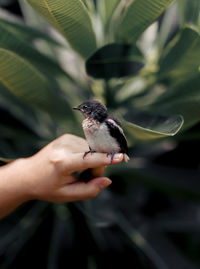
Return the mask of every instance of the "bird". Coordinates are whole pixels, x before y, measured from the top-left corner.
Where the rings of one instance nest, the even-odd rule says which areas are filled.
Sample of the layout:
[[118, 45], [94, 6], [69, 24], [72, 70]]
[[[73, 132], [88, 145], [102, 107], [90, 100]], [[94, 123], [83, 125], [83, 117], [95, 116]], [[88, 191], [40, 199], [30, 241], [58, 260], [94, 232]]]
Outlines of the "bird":
[[107, 153], [107, 156], [111, 156], [111, 164], [112, 164], [115, 153], [123, 153], [123, 158], [125, 162], [129, 161], [127, 141], [123, 130], [120, 122], [117, 118], [113, 116], [108, 114], [107, 109], [103, 104], [96, 100], [88, 100], [78, 106], [72, 108], [81, 112], [85, 118], [82, 122], [82, 127], [90, 150], [84, 153], [83, 158], [84, 158], [90, 153], [100, 152], [101, 153]]

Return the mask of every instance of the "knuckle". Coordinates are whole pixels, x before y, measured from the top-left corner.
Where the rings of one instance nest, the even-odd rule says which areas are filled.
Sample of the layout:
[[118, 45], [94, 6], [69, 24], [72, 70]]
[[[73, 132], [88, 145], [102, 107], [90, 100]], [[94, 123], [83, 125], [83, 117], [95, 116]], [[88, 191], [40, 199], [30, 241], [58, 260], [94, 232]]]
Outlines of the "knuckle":
[[63, 157], [60, 151], [58, 150], [54, 150], [53, 153], [52, 151], [50, 155], [49, 153], [49, 161], [54, 164], [60, 164], [58, 163], [62, 162]]

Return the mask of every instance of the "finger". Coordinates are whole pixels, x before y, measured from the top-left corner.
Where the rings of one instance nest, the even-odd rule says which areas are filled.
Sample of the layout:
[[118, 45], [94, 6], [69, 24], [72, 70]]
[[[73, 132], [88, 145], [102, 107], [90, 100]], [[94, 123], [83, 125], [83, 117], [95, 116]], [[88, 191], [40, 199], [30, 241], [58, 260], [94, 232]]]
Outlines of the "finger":
[[[102, 166], [110, 165], [111, 163], [111, 157], [106, 154], [102, 153], [98, 153], [88, 154], [84, 159], [83, 156], [85, 154], [81, 153], [76, 153], [75, 155], [74, 153], [70, 160], [70, 166], [69, 164], [69, 160], [66, 161], [66, 165], [68, 170], [69, 168], [71, 172], [73, 172], [87, 169], [88, 168], [96, 168]], [[112, 164], [115, 164], [121, 162], [123, 159], [123, 155], [122, 153], [118, 153], [116, 154], [115, 154], [113, 159]]]
[[70, 184], [76, 182], [78, 180], [73, 174], [71, 175], [63, 176], [62, 179], [62, 185], [65, 186], [67, 185], [65, 184]]
[[96, 197], [98, 194], [112, 183], [110, 179], [103, 177], [99, 177], [101, 178], [96, 178], [86, 183], [84, 182], [76, 182], [66, 186], [62, 188], [60, 196], [61, 195], [65, 201], [73, 201], [84, 200]]
[[92, 168], [91, 170], [91, 174], [92, 174], [94, 178], [103, 176], [105, 170], [105, 166], [100, 166], [102, 167]]
[[94, 169], [90, 168], [89, 168], [81, 172], [78, 177], [79, 180], [83, 180], [83, 181], [87, 182], [97, 177], [99, 177], [103, 176], [103, 175], [105, 168], [103, 165], [102, 167], [92, 168]]

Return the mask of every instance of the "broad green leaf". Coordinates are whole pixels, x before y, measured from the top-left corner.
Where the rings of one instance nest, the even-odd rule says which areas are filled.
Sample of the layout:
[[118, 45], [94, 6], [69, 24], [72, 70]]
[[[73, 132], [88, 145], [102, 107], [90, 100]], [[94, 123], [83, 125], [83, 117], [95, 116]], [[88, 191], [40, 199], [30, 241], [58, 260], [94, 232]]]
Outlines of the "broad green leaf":
[[180, 16], [181, 24], [185, 25], [187, 24], [196, 26], [200, 27], [200, 1], [198, 0], [177, 0], [178, 8], [179, 8], [179, 12]]
[[[78, 82], [74, 80], [74, 79], [69, 73], [65, 72], [55, 60], [38, 51], [28, 40], [29, 36], [33, 36], [32, 38], [41, 37], [42, 39], [43, 33], [39, 32], [30, 27], [24, 25], [20, 25], [20, 34], [18, 30], [19, 24], [15, 24], [11, 25], [8, 21], [8, 24], [0, 19], [0, 47], [7, 49], [9, 49], [17, 54], [22, 57], [26, 58], [33, 65], [44, 74], [49, 79], [51, 83], [54, 83], [58, 88], [55, 78], [62, 76], [66, 77], [69, 81], [76, 85]], [[48, 42], [50, 40], [51, 44], [53, 44], [52, 39], [44, 35], [44, 40]], [[55, 40], [55, 45], [59, 45], [56, 42]], [[28, 37], [28, 35], [30, 29], [30, 33]]]
[[58, 46], [62, 45], [60, 44], [55, 40], [46, 34], [34, 28], [18, 23], [14, 23], [10, 21], [5, 20], [1, 18], [0, 19], [0, 26], [1, 26], [7, 29], [20, 39], [22, 39], [29, 42], [37, 39], [41, 39], [51, 43], [52, 44]]
[[104, 0], [102, 0], [98, 2], [98, 4], [100, 7], [100, 8], [102, 15], [105, 26], [107, 26], [107, 25], [111, 19], [112, 16], [115, 9], [120, 2], [120, 0], [108, 0], [110, 1]]
[[19, 38], [17, 34], [15, 34], [6, 27], [0, 23], [0, 47], [14, 52], [27, 60], [39, 70], [47, 75], [52, 77], [59, 74], [60, 75], [67, 75], [57, 63], [52, 59], [36, 50], [32, 45], [25, 41]]
[[105, 10], [105, 14], [106, 22], [109, 21], [115, 9], [120, 2], [120, 0], [110, 0], [108, 1], [104, 0]]
[[92, 0], [81, 0], [85, 5], [87, 7], [88, 11], [93, 13], [94, 12], [96, 7], [95, 8], [96, 5], [94, 1]]
[[183, 120], [182, 116], [178, 115], [170, 116], [169, 117], [161, 115], [153, 115], [148, 113], [142, 112], [138, 112], [131, 110], [122, 118], [124, 119], [122, 123], [129, 135], [133, 136], [133, 141], [134, 139], [138, 140], [145, 141], [153, 140], [170, 136], [173, 136], [178, 133], [178, 132], [181, 128], [183, 124]]
[[81, 0], [56, 0], [58, 1], [50, 0], [45, 0], [39, 1], [31, 0], [27, 0], [28, 3], [41, 15], [59, 31], [68, 41], [71, 46], [79, 53], [86, 58], [90, 56], [96, 49], [96, 40], [94, 32], [92, 28], [92, 23], [85, 5]]
[[177, 85], [175, 85], [170, 88], [159, 98], [150, 106], [149, 105], [148, 110], [158, 113], [164, 113], [168, 115], [179, 114], [183, 115], [184, 119], [184, 124], [183, 129], [188, 128], [199, 122], [200, 122], [200, 75], [196, 75], [198, 76], [188, 81], [183, 81]]
[[19, 99], [32, 107], [36, 107], [42, 110], [49, 112], [52, 117], [60, 118], [66, 117], [67, 114], [71, 112], [65, 102], [63, 98], [58, 94], [52, 88], [45, 77], [32, 65], [27, 61], [14, 53], [8, 50], [0, 48], [0, 82], [13, 94], [19, 98]]
[[194, 30], [190, 28], [184, 28], [180, 34], [175, 44], [174, 43], [174, 39], [169, 46], [168, 51], [160, 60], [159, 65], [160, 65], [159, 76], [173, 79], [176, 83], [178, 80], [182, 81], [182, 80], [198, 74], [200, 62], [199, 63], [200, 55], [200, 35]]
[[143, 56], [139, 49], [135, 46], [131, 46], [123, 44], [113, 43], [115, 44], [110, 44], [103, 47], [98, 50], [87, 60], [86, 65], [86, 69], [88, 74], [96, 78], [101, 78], [108, 79], [116, 77], [121, 77], [130, 75], [135, 73], [141, 69], [145, 65], [141, 62], [143, 61]]
[[126, 8], [124, 13], [119, 22], [118, 30], [117, 33], [117, 37], [125, 42], [130, 43], [134, 43], [140, 36], [148, 26], [149, 26], [160, 16], [173, 0], [135, 0], [130, 2], [130, 3]]

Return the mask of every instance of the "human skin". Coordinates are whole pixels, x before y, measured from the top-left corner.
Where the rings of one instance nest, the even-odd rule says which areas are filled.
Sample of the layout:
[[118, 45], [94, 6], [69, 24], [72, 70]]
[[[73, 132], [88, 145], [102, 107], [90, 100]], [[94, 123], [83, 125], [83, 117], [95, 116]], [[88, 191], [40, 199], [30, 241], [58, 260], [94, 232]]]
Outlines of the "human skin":
[[[50, 143], [33, 156], [26, 158], [20, 158], [4, 166], [0, 167], [0, 219], [7, 215], [20, 205], [31, 200], [44, 200], [49, 202], [60, 203], [84, 200], [96, 197], [99, 193], [111, 184], [111, 180], [103, 176], [105, 166], [110, 165], [110, 157], [103, 153], [99, 153], [89, 154], [83, 159], [84, 152], [88, 151], [88, 146], [86, 141], [82, 138], [69, 134], [65, 134]], [[93, 176], [92, 180], [85, 182], [75, 176], [74, 173], [88, 169], [88, 168], [92, 168], [91, 172]], [[112, 164], [118, 163], [123, 160], [123, 154], [115, 154]]]

